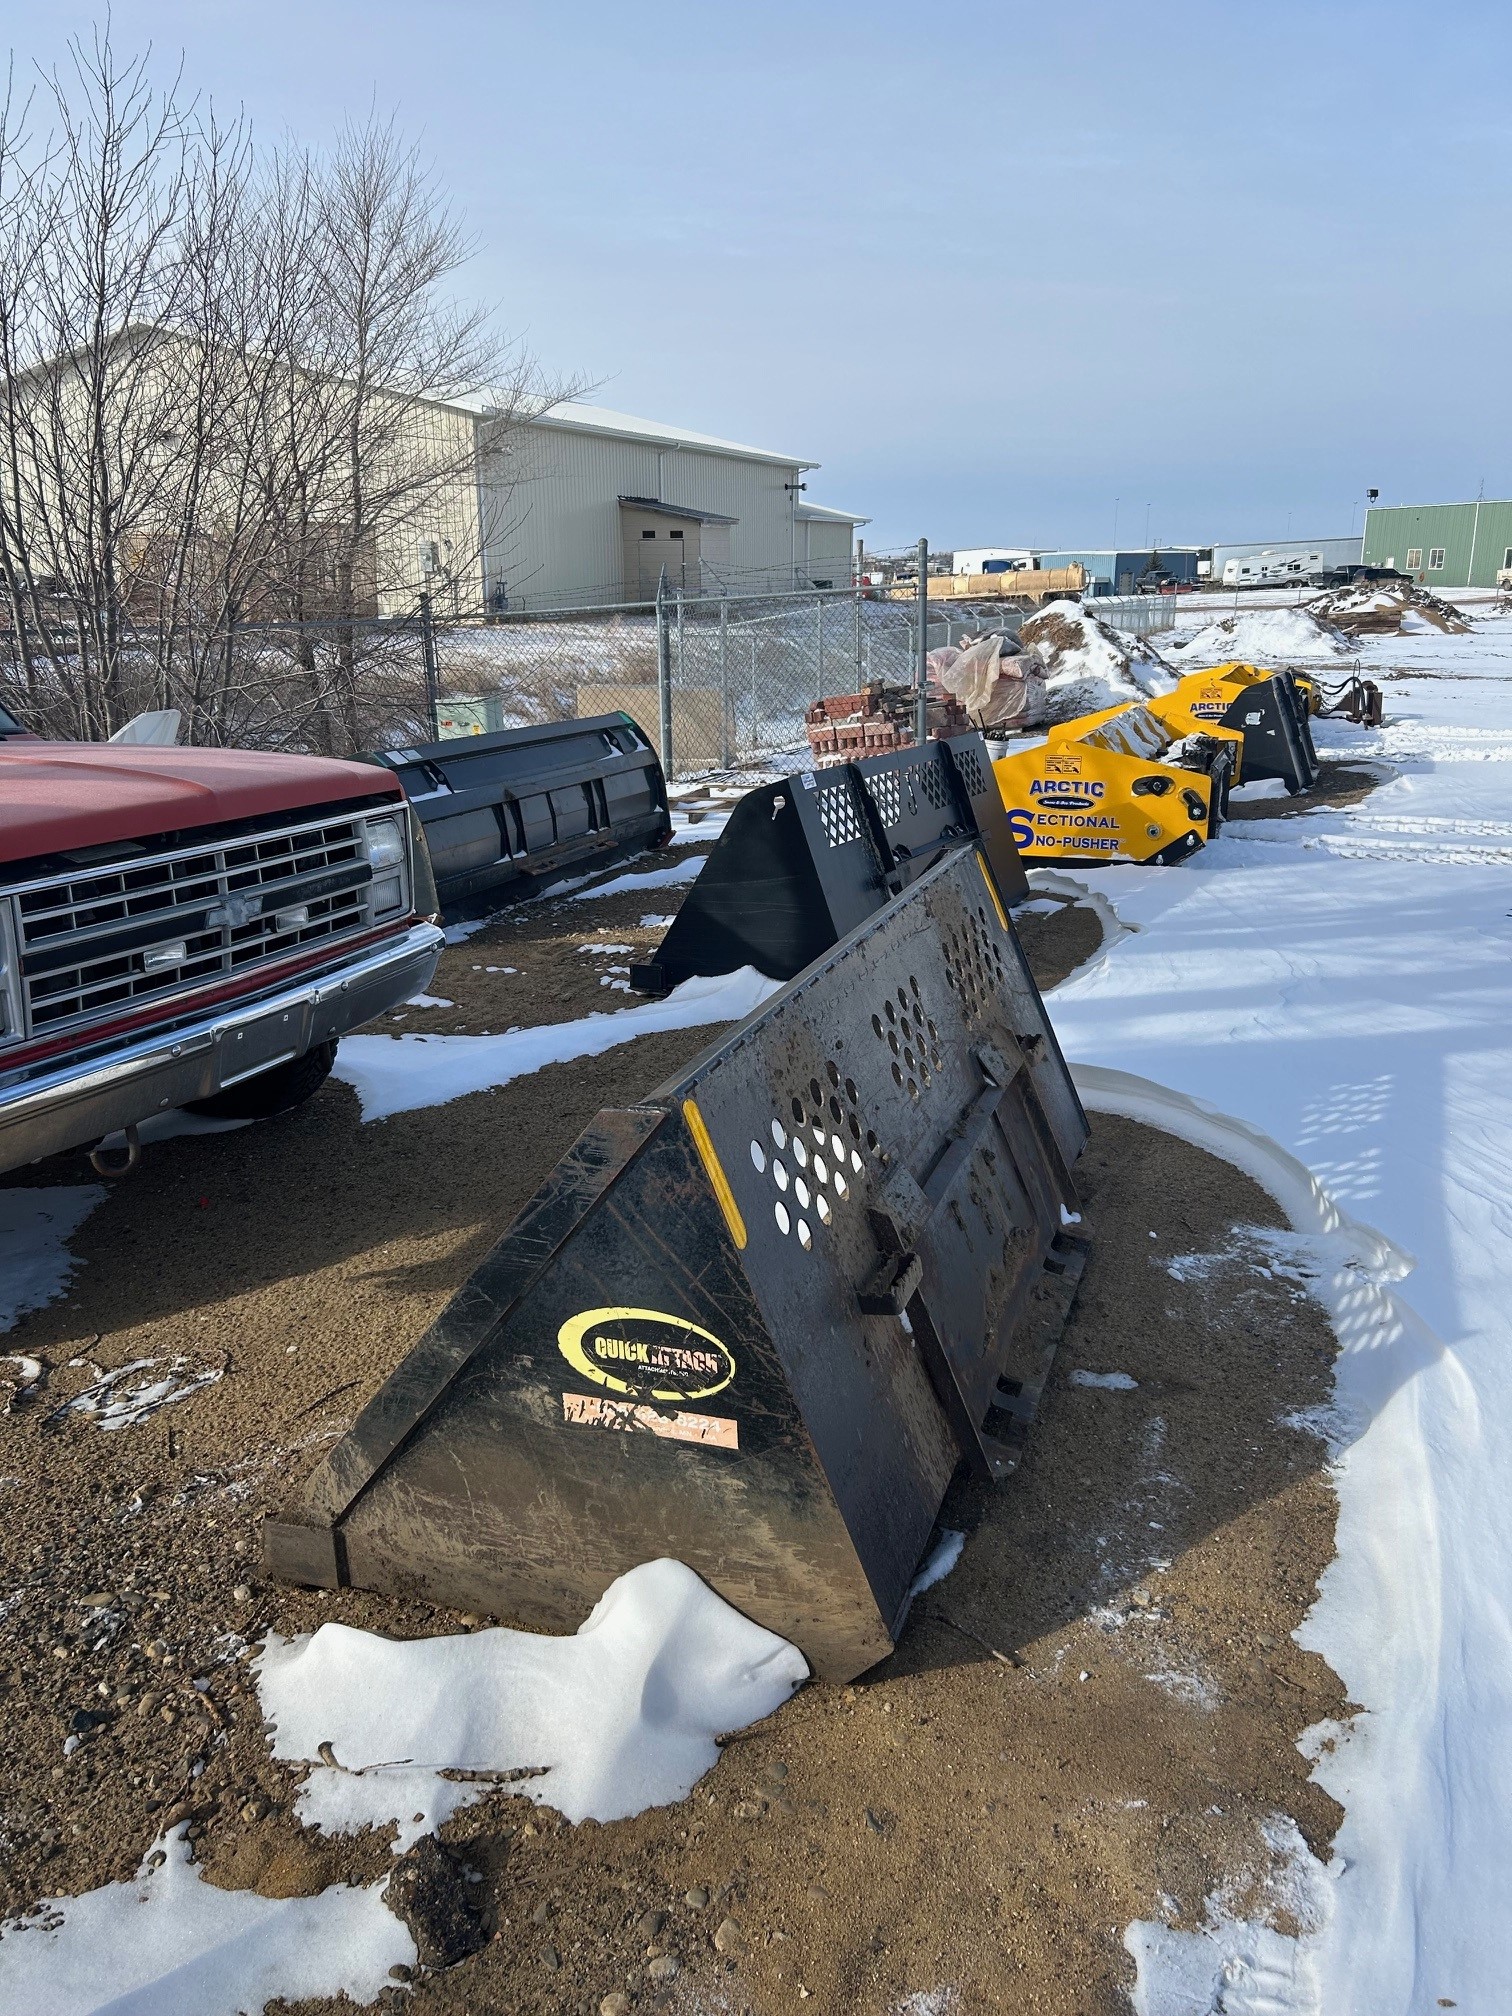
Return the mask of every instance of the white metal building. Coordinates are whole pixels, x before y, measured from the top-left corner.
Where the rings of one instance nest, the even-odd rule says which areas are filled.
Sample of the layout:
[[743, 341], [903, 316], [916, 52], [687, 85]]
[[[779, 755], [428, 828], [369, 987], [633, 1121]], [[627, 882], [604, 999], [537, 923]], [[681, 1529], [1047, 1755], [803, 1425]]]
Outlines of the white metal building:
[[753, 593], [816, 585], [848, 586], [856, 531], [867, 519], [807, 502], [803, 474], [819, 465], [801, 457], [769, 451], [589, 405], [568, 402], [509, 434], [502, 451], [480, 454], [479, 485], [484, 538], [483, 593], [490, 609], [573, 606], [651, 600], [664, 567], [671, 585], [690, 593]]
[[988, 571], [988, 562], [1001, 564], [996, 571], [1033, 567], [1034, 557], [1032, 549], [991, 548], [959, 549], [952, 554], [952, 574], [959, 576], [976, 576]]

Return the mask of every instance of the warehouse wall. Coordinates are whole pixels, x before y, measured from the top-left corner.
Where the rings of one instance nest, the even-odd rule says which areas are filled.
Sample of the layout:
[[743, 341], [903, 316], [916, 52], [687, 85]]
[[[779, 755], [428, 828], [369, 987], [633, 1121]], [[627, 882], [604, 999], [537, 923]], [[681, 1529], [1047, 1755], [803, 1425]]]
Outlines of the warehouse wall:
[[[1454, 504], [1371, 508], [1367, 515], [1364, 545], [1364, 562], [1373, 565], [1394, 565], [1429, 587], [1494, 586], [1497, 570], [1512, 563], [1512, 500], [1484, 500]], [[1445, 555], [1442, 568], [1431, 568], [1427, 564], [1440, 547]], [[1408, 565], [1413, 553], [1421, 555], [1416, 564]]]
[[810, 519], [799, 521], [800, 576], [809, 585], [829, 584], [837, 589], [851, 585], [855, 542], [853, 523]]
[[793, 495], [784, 486], [799, 480], [796, 467], [656, 444], [542, 422], [513, 431], [502, 453], [484, 454], [480, 477], [485, 522], [488, 591], [505, 582], [511, 608], [620, 599], [624, 588], [619, 496], [629, 494], [735, 518], [730, 530], [729, 587], [736, 592], [791, 585], [795, 545]]

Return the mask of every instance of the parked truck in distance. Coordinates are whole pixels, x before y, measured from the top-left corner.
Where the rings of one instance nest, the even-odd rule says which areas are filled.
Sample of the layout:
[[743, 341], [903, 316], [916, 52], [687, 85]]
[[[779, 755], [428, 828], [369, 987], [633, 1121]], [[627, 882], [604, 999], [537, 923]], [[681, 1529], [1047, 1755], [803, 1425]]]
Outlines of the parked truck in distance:
[[125, 1162], [135, 1160], [137, 1126], [157, 1112], [182, 1107], [227, 1117], [259, 1117], [309, 1098], [329, 1074], [341, 1036], [428, 985], [444, 941], [424, 841], [397, 777], [373, 764], [225, 749], [49, 742], [28, 735], [0, 709], [0, 1172], [125, 1132]]

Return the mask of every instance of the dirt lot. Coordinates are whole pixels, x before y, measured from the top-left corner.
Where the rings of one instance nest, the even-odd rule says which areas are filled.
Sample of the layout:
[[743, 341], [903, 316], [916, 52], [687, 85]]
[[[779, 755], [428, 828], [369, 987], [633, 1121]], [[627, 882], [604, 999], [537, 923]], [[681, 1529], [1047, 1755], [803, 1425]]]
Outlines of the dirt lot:
[[1293, 795], [1250, 800], [1233, 799], [1227, 817], [1232, 820], [1263, 819], [1294, 816], [1322, 808], [1338, 808], [1362, 802], [1390, 775], [1384, 768], [1363, 763], [1329, 759], [1321, 764], [1318, 780], [1311, 790]]
[[[1148, 1128], [1102, 1120], [1080, 1168], [1095, 1250], [1025, 1464], [999, 1492], [959, 1484], [943, 1518], [970, 1535], [960, 1567], [919, 1602], [896, 1655], [855, 1688], [812, 1685], [771, 1721], [729, 1743], [718, 1767], [683, 1804], [610, 1826], [572, 1826], [501, 1796], [459, 1815], [444, 1832], [475, 1869], [486, 1944], [472, 1958], [385, 1997], [438, 2016], [597, 2010], [616, 1991], [636, 2010], [884, 2012], [1115, 2011], [1133, 1974], [1119, 1936], [1137, 1915], [1195, 1924], [1214, 1889], [1239, 1911], [1266, 1902], [1262, 1820], [1287, 1813], [1322, 1853], [1338, 1818], [1293, 1746], [1303, 1727], [1344, 1711], [1334, 1676], [1290, 1642], [1332, 1550], [1334, 1508], [1319, 1440], [1285, 1421], [1327, 1401], [1334, 1344], [1326, 1321], [1255, 1229], [1281, 1225], [1272, 1201], [1230, 1167]], [[270, 1761], [244, 1656], [270, 1626], [287, 1635], [332, 1617], [400, 1636], [473, 1627], [449, 1611], [269, 1585], [258, 1570], [256, 1527], [346, 1424], [597, 1108], [641, 1094], [711, 1038], [711, 1030], [652, 1037], [449, 1104], [364, 1126], [344, 1084], [274, 1123], [159, 1143], [68, 1242], [79, 1263], [69, 1297], [23, 1320], [6, 1342], [46, 1365], [39, 1392], [0, 1419], [0, 1489], [6, 1557], [0, 1616], [7, 1764], [0, 1796], [0, 1914], [131, 1873], [167, 1823], [185, 1818], [210, 1879], [282, 1896], [381, 1874], [391, 1859], [384, 1836], [328, 1841], [293, 1822], [294, 1777]], [[612, 970], [655, 939], [682, 892], [676, 885], [591, 901], [535, 904], [449, 947], [431, 992], [454, 1007], [410, 1011], [406, 1027], [491, 1030], [623, 1004]], [[67, 1403], [141, 1360], [193, 1393], [114, 1431]], [[1024, 942], [1045, 985], [1096, 949], [1096, 917], [1074, 906], [1024, 918]], [[28, 1187], [93, 1183], [83, 1158], [63, 1158], [20, 1179]], [[1122, 1391], [1072, 1383], [1074, 1371], [1130, 1375]]]

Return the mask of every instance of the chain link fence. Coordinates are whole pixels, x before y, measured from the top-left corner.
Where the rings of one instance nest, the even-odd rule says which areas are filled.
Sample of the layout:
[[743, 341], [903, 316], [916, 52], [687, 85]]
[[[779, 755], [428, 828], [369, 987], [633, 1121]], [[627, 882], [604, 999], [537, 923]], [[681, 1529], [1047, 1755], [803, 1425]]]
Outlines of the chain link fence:
[[[133, 713], [176, 706], [183, 741], [343, 756], [606, 712], [627, 712], [660, 750], [669, 729], [673, 776], [781, 762], [806, 749], [804, 714], [817, 699], [857, 691], [869, 683], [913, 686], [918, 658], [918, 604], [850, 588], [714, 598], [664, 594], [657, 604], [515, 612], [467, 621], [433, 622], [428, 604], [400, 617], [240, 624], [228, 631], [166, 644], [146, 628], [128, 640], [103, 696], [98, 672], [86, 676], [64, 633], [24, 659], [0, 638], [0, 704], [35, 733], [98, 740]], [[928, 609], [927, 648], [1019, 628], [1023, 613], [1001, 606], [934, 603]], [[1175, 597], [1101, 598], [1087, 607], [1102, 621], [1142, 637], [1173, 626]]]

